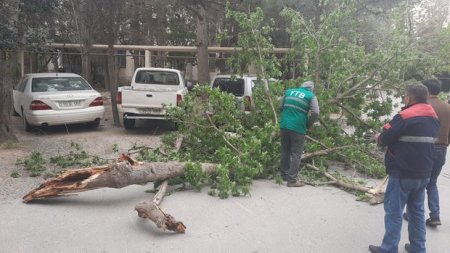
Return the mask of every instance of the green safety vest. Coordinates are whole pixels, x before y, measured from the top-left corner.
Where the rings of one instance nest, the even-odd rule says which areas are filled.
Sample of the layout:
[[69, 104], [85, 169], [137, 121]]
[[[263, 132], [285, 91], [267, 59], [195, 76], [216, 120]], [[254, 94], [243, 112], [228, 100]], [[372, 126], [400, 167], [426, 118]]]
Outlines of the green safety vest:
[[301, 134], [306, 134], [308, 118], [308, 114], [310, 107], [310, 103], [314, 96], [315, 96], [313, 92], [306, 88], [295, 88], [293, 89], [289, 89], [285, 92], [284, 96], [284, 100], [283, 109], [281, 115], [281, 119], [280, 128], [285, 129], [291, 130]]

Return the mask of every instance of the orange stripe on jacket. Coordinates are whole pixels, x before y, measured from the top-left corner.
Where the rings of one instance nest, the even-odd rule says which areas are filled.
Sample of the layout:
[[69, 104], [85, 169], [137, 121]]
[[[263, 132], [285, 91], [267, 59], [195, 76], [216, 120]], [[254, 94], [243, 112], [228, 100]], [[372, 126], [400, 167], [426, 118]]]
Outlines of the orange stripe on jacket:
[[387, 130], [391, 128], [391, 124], [390, 123], [386, 123], [383, 127], [386, 131]]
[[421, 104], [416, 104], [400, 112], [400, 117], [401, 115], [402, 119], [407, 119], [417, 117], [430, 117], [437, 118], [437, 115], [431, 105], [427, 104]]

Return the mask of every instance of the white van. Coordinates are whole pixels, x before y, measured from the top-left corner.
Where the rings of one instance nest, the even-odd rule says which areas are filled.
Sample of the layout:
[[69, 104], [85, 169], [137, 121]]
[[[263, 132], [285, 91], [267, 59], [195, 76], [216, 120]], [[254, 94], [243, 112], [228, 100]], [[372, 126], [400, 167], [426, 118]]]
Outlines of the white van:
[[[250, 112], [252, 107], [254, 104], [252, 96], [253, 90], [261, 85], [258, 81], [256, 76], [245, 75], [241, 76], [234, 76], [232, 79], [232, 75], [218, 75], [214, 77], [211, 83], [211, 88], [218, 88], [222, 91], [232, 94], [236, 97], [238, 103], [242, 108], [245, 112]], [[275, 79], [270, 79], [269, 82], [270, 83], [275, 81]]]

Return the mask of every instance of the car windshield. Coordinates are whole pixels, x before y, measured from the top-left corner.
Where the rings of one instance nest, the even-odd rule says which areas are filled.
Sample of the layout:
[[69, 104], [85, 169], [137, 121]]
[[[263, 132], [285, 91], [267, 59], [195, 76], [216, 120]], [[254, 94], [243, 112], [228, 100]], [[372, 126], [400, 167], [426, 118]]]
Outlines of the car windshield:
[[177, 73], [173, 72], [163, 71], [156, 71], [142, 70], [137, 72], [135, 80], [135, 83], [150, 84], [171, 85], [179, 85], [179, 79]]
[[[261, 79], [261, 81], [259, 81], [256, 79], [257, 80], [252, 80], [252, 90], [254, 90], [254, 89], [259, 87], [263, 87], [264, 86], [263, 82], [264, 83]], [[277, 81], [274, 79], [270, 79], [269, 78], [268, 83], [269, 86], [275, 82]]]
[[233, 80], [229, 78], [216, 78], [213, 84], [213, 88], [217, 88], [217, 87], [222, 91], [230, 93], [236, 96], [243, 96], [245, 88], [244, 83], [244, 79], [239, 78]]
[[89, 90], [92, 90], [92, 88], [83, 78], [79, 77], [41, 77], [37, 78], [32, 78], [32, 92], [44, 92], [65, 91]]

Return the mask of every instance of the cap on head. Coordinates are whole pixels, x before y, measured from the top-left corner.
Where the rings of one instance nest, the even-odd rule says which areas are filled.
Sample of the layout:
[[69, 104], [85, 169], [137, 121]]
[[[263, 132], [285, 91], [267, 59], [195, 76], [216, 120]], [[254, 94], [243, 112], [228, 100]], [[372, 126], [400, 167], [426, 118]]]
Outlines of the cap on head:
[[308, 81], [304, 82], [301, 86], [301, 87], [306, 88], [310, 90], [313, 90], [314, 88], [314, 82], [312, 81]]

